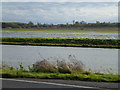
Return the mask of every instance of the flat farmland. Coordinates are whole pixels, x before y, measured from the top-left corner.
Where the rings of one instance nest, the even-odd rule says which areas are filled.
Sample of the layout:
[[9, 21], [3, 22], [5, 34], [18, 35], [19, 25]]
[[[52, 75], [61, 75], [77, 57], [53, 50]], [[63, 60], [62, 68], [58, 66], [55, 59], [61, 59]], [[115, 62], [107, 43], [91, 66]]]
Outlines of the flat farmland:
[[1, 31], [2, 35], [3, 36], [0, 36], [1, 37], [34, 37], [49, 38], [85, 38], [100, 39], [119, 39], [119, 37], [118, 37], [120, 33], [119, 33], [117, 28], [99, 28], [101, 29], [96, 28], [96, 29], [94, 28], [92, 29], [87, 29], [83, 30], [75, 29], [69, 29], [71, 30], [67, 29], [5, 29]]

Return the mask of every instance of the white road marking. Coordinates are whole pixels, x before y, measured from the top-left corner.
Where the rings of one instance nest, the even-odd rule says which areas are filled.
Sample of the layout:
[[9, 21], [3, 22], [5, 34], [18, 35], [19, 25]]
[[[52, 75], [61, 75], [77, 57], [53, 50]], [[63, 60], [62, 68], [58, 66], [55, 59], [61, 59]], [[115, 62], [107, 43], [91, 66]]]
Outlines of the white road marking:
[[22, 82], [34, 83], [41, 84], [39, 83], [46, 84], [56, 85], [63, 86], [67, 86], [79, 88], [88, 88], [101, 89], [99, 88], [86, 86], [80, 86], [74, 85], [62, 84], [55, 83], [45, 82], [32, 81], [24, 80], [13, 79], [1, 78], [0, 79], [5, 80], [17, 81]]

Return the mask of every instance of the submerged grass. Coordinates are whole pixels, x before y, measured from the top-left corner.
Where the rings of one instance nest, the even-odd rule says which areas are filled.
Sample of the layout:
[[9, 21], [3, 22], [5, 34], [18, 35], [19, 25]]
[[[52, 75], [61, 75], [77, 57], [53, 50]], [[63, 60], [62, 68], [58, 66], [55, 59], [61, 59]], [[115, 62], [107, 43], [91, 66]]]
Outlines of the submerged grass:
[[17, 38], [13, 37], [9, 38], [5, 37], [7, 38], [0, 38], [2, 44], [11, 44], [18, 45], [16, 44], [21, 45], [39, 45], [54, 46], [68, 46], [83, 47], [101, 47], [106, 48], [104, 47], [109, 48], [119, 48], [120, 46], [119, 47], [120, 41], [120, 39], [91, 39], [85, 38], [87, 39], [72, 38]]

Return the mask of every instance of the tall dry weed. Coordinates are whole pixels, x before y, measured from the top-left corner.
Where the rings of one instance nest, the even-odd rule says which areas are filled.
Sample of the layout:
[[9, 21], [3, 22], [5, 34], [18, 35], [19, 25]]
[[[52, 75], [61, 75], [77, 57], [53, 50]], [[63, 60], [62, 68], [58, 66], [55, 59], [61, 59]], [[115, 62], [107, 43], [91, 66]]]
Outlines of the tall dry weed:
[[66, 60], [58, 60], [58, 58], [56, 63], [58, 64], [53, 64], [49, 61], [45, 59], [40, 61], [38, 61], [34, 64], [33, 69], [34, 71], [39, 72], [53, 72], [66, 73], [79, 72], [83, 72], [84, 71], [83, 67], [84, 65], [81, 61], [77, 60], [75, 56], [73, 55], [74, 56], [70, 55], [69, 54], [68, 58], [70, 62], [71, 63], [66, 62]]

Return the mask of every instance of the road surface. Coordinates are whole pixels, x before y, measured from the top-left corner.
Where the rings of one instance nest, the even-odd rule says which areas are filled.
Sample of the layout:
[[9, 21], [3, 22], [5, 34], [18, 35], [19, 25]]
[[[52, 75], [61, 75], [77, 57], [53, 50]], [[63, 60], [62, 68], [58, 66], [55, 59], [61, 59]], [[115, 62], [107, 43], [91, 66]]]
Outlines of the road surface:
[[[107, 88], [108, 87], [102, 87], [105, 85], [101, 85], [104, 84], [106, 83], [101, 83], [101, 84], [100, 86], [97, 87], [93, 85], [95, 84], [94, 81], [92, 86], [88, 84], [90, 83], [86, 82], [88, 83], [85, 83], [89, 85], [84, 85], [85, 82], [81, 81], [72, 81], [70, 84], [70, 81], [64, 80], [47, 80], [33, 79], [35, 80], [31, 79], [23, 79], [25, 80], [21, 79], [9, 79], [4, 78], [0, 79], [1, 82], [2, 80], [2, 88], [79, 88], [79, 90], [118, 90], [117, 82], [113, 87], [112, 85], [114, 84], [108, 83], [111, 87]], [[78, 84], [77, 84], [74, 82], [78, 82]], [[61, 82], [63, 81], [64, 83]]]

